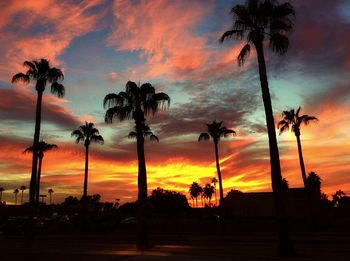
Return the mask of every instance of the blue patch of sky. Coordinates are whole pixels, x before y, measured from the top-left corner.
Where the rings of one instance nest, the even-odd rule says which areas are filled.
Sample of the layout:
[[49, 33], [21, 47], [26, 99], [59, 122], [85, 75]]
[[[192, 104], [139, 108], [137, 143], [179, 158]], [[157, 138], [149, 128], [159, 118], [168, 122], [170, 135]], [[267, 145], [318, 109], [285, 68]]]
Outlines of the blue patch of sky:
[[350, 23], [350, 3], [348, 2], [346, 2], [338, 6], [338, 11], [341, 16], [344, 20], [345, 21], [348, 23]]

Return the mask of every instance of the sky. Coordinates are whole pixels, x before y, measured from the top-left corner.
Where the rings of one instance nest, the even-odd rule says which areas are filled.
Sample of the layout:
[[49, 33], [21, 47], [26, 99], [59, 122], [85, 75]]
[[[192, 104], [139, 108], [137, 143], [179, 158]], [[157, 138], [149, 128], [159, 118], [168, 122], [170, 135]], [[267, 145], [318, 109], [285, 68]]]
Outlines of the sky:
[[[146, 141], [145, 148], [149, 191], [158, 187], [178, 191], [187, 195], [190, 184], [195, 181], [204, 186], [216, 175], [214, 145], [211, 141], [197, 142], [199, 134], [206, 131], [206, 124], [214, 120], [223, 121], [225, 126], [236, 131], [238, 135], [221, 140], [219, 146], [225, 194], [233, 188], [244, 192], [271, 191], [271, 183], [267, 134], [256, 57], [253, 51], [243, 67], [237, 65], [236, 57], [244, 43], [234, 40], [222, 44], [217, 40], [231, 25], [230, 7], [243, 2], [236, 0], [98, 0], [84, 1], [26, 0], [9, 0], [0, 2], [0, 164], [0, 187], [6, 188], [2, 199], [11, 204], [14, 200], [13, 190], [23, 185], [29, 187], [31, 167], [31, 154], [23, 154], [23, 150], [32, 145], [34, 131], [36, 92], [33, 84], [11, 84], [11, 78], [15, 73], [24, 71], [23, 62], [44, 58], [49, 60], [51, 65], [64, 70], [66, 94], [63, 100], [51, 95], [47, 87], [43, 101], [41, 138], [58, 146], [57, 150], [47, 152], [43, 160], [41, 195], [52, 187], [54, 202], [60, 202], [69, 195], [81, 197], [83, 188], [84, 162], [84, 146], [75, 143], [70, 133], [86, 121], [93, 121], [105, 140], [104, 145], [92, 144], [90, 150], [88, 194], [101, 194], [103, 201], [114, 201], [119, 197], [122, 203], [135, 200], [137, 196], [137, 158], [135, 141], [126, 137], [133, 128], [133, 121], [104, 123], [103, 99], [106, 94], [123, 90], [128, 80], [153, 84], [157, 91], [167, 93], [171, 98], [170, 108], [146, 119], [160, 143]], [[272, 104], [276, 123], [280, 120], [282, 111], [302, 106], [301, 113], [316, 116], [320, 121], [301, 128], [301, 138], [305, 163], [307, 172], [314, 171], [322, 178], [322, 191], [330, 195], [340, 188], [350, 195], [350, 2], [346, 0], [291, 0], [296, 12], [294, 31], [290, 35], [290, 47], [287, 55], [279, 56], [265, 49]], [[283, 177], [289, 181], [290, 187], [302, 187], [302, 181], [295, 136], [292, 132], [277, 136]]]

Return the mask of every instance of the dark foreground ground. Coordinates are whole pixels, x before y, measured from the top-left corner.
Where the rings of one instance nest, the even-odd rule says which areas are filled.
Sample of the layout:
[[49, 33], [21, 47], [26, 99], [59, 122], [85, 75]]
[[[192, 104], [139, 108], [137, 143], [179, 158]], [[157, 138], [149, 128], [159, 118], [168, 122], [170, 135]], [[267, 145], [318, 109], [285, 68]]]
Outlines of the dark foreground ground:
[[54, 261], [58, 260], [67, 261], [87, 261], [94, 260], [98, 261], [121, 260], [150, 260], [154, 261], [163, 260], [177, 261], [198, 260], [202, 261], [211, 260], [219, 261], [224, 260], [316, 260], [350, 260], [350, 238], [348, 232], [336, 232], [310, 233], [294, 233], [293, 238], [297, 254], [296, 258], [281, 258], [276, 255], [276, 239], [273, 233], [226, 234], [222, 233], [162, 234], [151, 234], [153, 248], [144, 252], [135, 251], [134, 238], [132, 234], [116, 235], [39, 235], [33, 247], [24, 247], [23, 236], [10, 236], [0, 235], [0, 260], [13, 260]]

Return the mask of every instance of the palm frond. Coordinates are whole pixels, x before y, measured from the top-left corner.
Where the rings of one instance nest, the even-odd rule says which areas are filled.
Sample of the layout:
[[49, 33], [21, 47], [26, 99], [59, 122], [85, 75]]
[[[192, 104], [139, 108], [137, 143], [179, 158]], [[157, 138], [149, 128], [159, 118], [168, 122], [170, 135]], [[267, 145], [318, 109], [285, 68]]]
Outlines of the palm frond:
[[305, 123], [303, 124], [307, 125], [312, 121], [318, 121], [318, 118], [317, 118], [313, 116], [305, 115], [303, 115], [299, 117], [300, 124], [301, 123]]
[[152, 134], [150, 135], [150, 139], [151, 141], [155, 141], [159, 142], [159, 139], [156, 135]]
[[25, 61], [23, 64], [23, 66], [27, 68], [29, 70], [34, 73], [34, 72], [38, 71], [37, 70], [35, 66], [32, 62], [28, 61]]
[[223, 135], [223, 137], [227, 137], [229, 134], [233, 134], [231, 135], [234, 136], [236, 135], [236, 132], [235, 131], [231, 129], [227, 129], [225, 126], [221, 131]]
[[76, 143], [80, 143], [79, 142], [84, 140], [84, 135], [82, 131], [78, 129], [76, 130], [74, 130], [71, 134], [71, 136], [76, 138]]
[[238, 64], [240, 66], [242, 66], [244, 63], [247, 57], [249, 57], [250, 53], [250, 44], [246, 44], [241, 50], [237, 58]]
[[105, 122], [108, 123], [112, 123], [113, 119], [113, 118], [117, 118], [122, 121], [122, 120], [126, 119], [129, 115], [129, 114], [125, 107], [118, 106], [114, 106], [114, 107], [108, 109], [105, 114]]
[[137, 96], [137, 95], [139, 91], [139, 89], [136, 83], [131, 81], [128, 81], [126, 85], [126, 93], [129, 95]]
[[92, 136], [91, 134], [90, 140], [96, 143], [100, 143], [103, 144], [104, 142], [104, 140], [102, 136], [100, 135], [93, 134]]
[[13, 83], [21, 81], [25, 83], [29, 83], [30, 79], [29, 75], [27, 75], [22, 73], [19, 73], [15, 74], [12, 78], [11, 82]]
[[118, 106], [123, 106], [124, 102], [123, 103], [124, 99], [125, 98], [120, 95], [115, 93], [110, 93], [105, 96], [103, 103], [103, 107], [105, 108], [109, 108], [113, 106], [120, 105]]
[[65, 89], [63, 85], [57, 82], [53, 82], [51, 85], [51, 93], [55, 95], [60, 98], [64, 97], [65, 93]]
[[128, 138], [131, 139], [132, 139], [137, 137], [137, 133], [135, 131], [131, 131], [130, 133], [129, 131]]
[[286, 53], [289, 47], [289, 39], [284, 35], [279, 33], [275, 33], [270, 37], [269, 44], [270, 42], [270, 47], [272, 50], [280, 55], [282, 55]]
[[48, 68], [47, 75], [47, 79], [49, 82], [53, 82], [62, 81], [64, 80], [64, 76], [62, 71], [61, 70], [54, 67], [49, 69]]
[[210, 139], [210, 137], [208, 133], [201, 133], [198, 139], [199, 142], [203, 140], [204, 141], [206, 141]]
[[222, 44], [225, 40], [226, 39], [231, 39], [233, 37], [240, 40], [243, 38], [244, 32], [244, 31], [240, 29], [239, 30], [233, 29], [235, 30], [229, 30], [224, 33], [219, 40]]

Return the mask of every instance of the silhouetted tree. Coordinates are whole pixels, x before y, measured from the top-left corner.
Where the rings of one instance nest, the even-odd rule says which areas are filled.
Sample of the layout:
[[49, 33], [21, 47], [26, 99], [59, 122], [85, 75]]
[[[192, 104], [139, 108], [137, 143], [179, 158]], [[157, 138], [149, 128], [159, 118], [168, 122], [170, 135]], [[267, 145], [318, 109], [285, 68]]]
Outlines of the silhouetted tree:
[[149, 83], [145, 83], [140, 86], [133, 82], [128, 81], [124, 91], [117, 93], [111, 93], [105, 96], [103, 104], [107, 110], [105, 116], [105, 122], [110, 123], [116, 118], [122, 121], [126, 119], [133, 119], [135, 123], [135, 132], [130, 136], [136, 135], [137, 144], [138, 166], [138, 238], [137, 247], [140, 249], [144, 249], [149, 247], [148, 239], [147, 216], [147, 176], [144, 149], [144, 144], [146, 120], [145, 117], [150, 114], [154, 115], [160, 108], [165, 109], [167, 104], [169, 107], [170, 99], [166, 93], [156, 93], [154, 87]]
[[85, 170], [84, 181], [83, 194], [83, 198], [87, 197], [88, 175], [88, 163], [89, 147], [91, 143], [92, 142], [99, 143], [103, 144], [104, 140], [102, 136], [99, 134], [99, 130], [98, 129], [94, 127], [94, 123], [90, 122], [85, 122], [85, 125], [81, 125], [78, 129], [73, 131], [70, 135], [76, 138], [76, 143], [83, 142], [84, 142], [85, 150]]
[[13, 193], [15, 194], [15, 205], [17, 205], [17, 196], [19, 192], [19, 190], [20, 189], [16, 188]]
[[308, 188], [306, 172], [303, 157], [301, 144], [300, 137], [300, 130], [301, 124], [303, 124], [308, 125], [311, 121], [315, 121], [319, 120], [316, 117], [307, 115], [299, 115], [301, 107], [299, 107], [295, 113], [295, 110], [293, 109], [289, 111], [283, 111], [282, 115], [283, 119], [278, 123], [278, 127], [280, 130], [280, 135], [285, 131], [291, 130], [295, 135], [296, 136], [298, 149], [300, 166], [305, 189], [307, 189]]
[[149, 203], [150, 203], [154, 210], [159, 211], [172, 212], [176, 211], [183, 210], [189, 207], [188, 202], [185, 195], [182, 194], [174, 191], [165, 190], [161, 188], [158, 187], [157, 189], [153, 190], [151, 194], [148, 198]]
[[26, 189], [26, 188], [24, 185], [20, 187], [21, 193], [21, 206], [23, 203], [23, 194]]
[[321, 187], [321, 180], [320, 176], [318, 176], [315, 172], [311, 171], [308, 175], [307, 180], [308, 188], [312, 190], [315, 190], [320, 191]]
[[216, 185], [218, 181], [216, 178], [217, 177], [213, 177], [211, 181], [211, 182], [214, 186], [215, 194], [214, 193], [215, 198], [215, 202], [216, 206], [218, 205], [217, 202], [217, 194]]
[[6, 190], [2, 187], [0, 187], [0, 205], [2, 202], [3, 191], [4, 191]]
[[339, 206], [339, 202], [340, 202], [342, 198], [346, 196], [346, 193], [345, 192], [341, 190], [337, 190], [335, 193], [335, 194], [332, 195], [332, 199], [333, 199], [332, 201], [335, 206], [337, 207]]
[[279, 255], [288, 256], [294, 255], [294, 248], [290, 236], [286, 215], [286, 210], [282, 185], [282, 180], [280, 164], [272, 106], [268, 83], [264, 51], [264, 43], [268, 41], [272, 51], [281, 55], [287, 52], [289, 45], [289, 40], [285, 34], [293, 29], [293, 24], [292, 19], [296, 15], [293, 6], [289, 3], [280, 4], [274, 0], [247, 0], [244, 5], [238, 4], [231, 9], [231, 13], [233, 17], [233, 22], [232, 29], [224, 33], [221, 38], [221, 43], [226, 39], [234, 37], [241, 40], [246, 36], [246, 43], [240, 52], [237, 59], [239, 65], [243, 65], [251, 50], [251, 44], [255, 47], [258, 62], [261, 87], [266, 119], [269, 141], [271, 172], [272, 186], [275, 200], [276, 210], [278, 219], [279, 251]]
[[50, 203], [51, 206], [52, 203], [52, 195], [54, 192], [54, 190], [53, 189], [49, 189], [48, 191]]
[[289, 184], [287, 179], [283, 178], [282, 181], [282, 186], [283, 190], [287, 192], [289, 189]]
[[64, 200], [63, 204], [70, 206], [74, 205], [78, 205], [79, 201], [77, 197], [69, 196]]
[[24, 73], [18, 73], [12, 77], [12, 83], [21, 81], [28, 84], [31, 80], [36, 82], [35, 86], [37, 93], [36, 116], [34, 137], [32, 146], [34, 149], [33, 151], [32, 168], [30, 183], [29, 196], [29, 200], [32, 205], [35, 201], [36, 188], [37, 184], [36, 177], [37, 179], [38, 161], [38, 155], [37, 150], [39, 141], [40, 133], [41, 122], [42, 100], [43, 93], [45, 89], [47, 83], [51, 83], [51, 93], [56, 95], [59, 97], [63, 97], [65, 92], [64, 86], [60, 82], [65, 78], [61, 70], [54, 67], [50, 67], [49, 63], [46, 59], [42, 59], [37, 61], [25, 61], [23, 65], [28, 70]]
[[206, 184], [203, 189], [203, 197], [208, 199], [208, 205], [211, 206], [211, 200], [212, 196], [214, 193], [214, 186], [213, 186], [210, 184]]
[[[37, 179], [36, 177], [37, 182], [36, 189], [37, 193], [36, 194], [36, 201], [37, 205], [39, 203], [40, 195], [40, 182], [41, 178], [42, 162], [44, 157], [44, 153], [53, 149], [57, 149], [58, 147], [57, 145], [53, 144], [49, 144], [44, 141], [40, 141], [38, 144], [36, 151], [37, 151], [38, 155], [39, 165], [38, 163]], [[33, 146], [28, 148], [23, 152], [25, 153], [29, 152], [33, 152], [34, 150]]]
[[206, 124], [207, 126], [207, 131], [209, 132], [204, 132], [199, 135], [198, 141], [207, 140], [211, 137], [214, 143], [215, 149], [216, 167], [219, 181], [220, 199], [220, 204], [224, 197], [223, 194], [223, 188], [221, 171], [220, 167], [219, 158], [218, 146], [219, 142], [222, 137], [226, 137], [231, 134], [234, 135], [237, 133], [233, 130], [232, 129], [228, 129], [224, 126], [222, 126], [223, 122], [224, 121], [218, 122], [214, 121], [210, 124]]
[[191, 196], [194, 198], [195, 198], [196, 202], [196, 207], [198, 207], [198, 197], [201, 196], [203, 189], [197, 182], [193, 182], [190, 187], [189, 191]]

